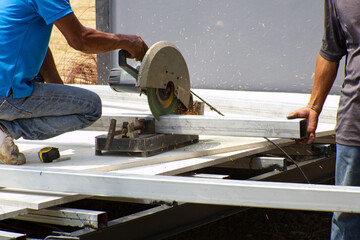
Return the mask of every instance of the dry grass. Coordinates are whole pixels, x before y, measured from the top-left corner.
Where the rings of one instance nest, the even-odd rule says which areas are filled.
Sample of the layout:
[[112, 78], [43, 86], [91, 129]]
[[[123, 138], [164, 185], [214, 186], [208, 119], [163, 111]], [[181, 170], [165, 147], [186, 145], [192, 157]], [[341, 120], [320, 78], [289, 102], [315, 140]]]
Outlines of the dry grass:
[[[57, 67], [60, 74], [65, 83], [88, 84], [97, 84], [96, 56], [82, 53], [73, 49], [68, 45], [66, 40], [60, 32], [55, 26], [50, 41], [50, 47], [52, 50]], [[95, 0], [89, 0], [85, 1], [77, 0], [72, 0], [71, 4], [76, 16], [77, 16], [82, 24], [88, 27], [95, 28], [96, 23], [95, 20], [96, 16], [95, 11]]]

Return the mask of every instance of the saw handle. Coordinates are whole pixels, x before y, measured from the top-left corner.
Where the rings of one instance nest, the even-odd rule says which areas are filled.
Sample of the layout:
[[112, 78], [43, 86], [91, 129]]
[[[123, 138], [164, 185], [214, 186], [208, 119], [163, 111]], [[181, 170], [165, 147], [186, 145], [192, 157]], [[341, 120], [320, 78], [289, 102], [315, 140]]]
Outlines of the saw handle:
[[118, 63], [119, 61], [119, 66], [123, 69], [133, 77], [136, 79], [138, 78], [138, 75], [139, 71], [133, 67], [128, 64], [127, 62], [127, 58], [131, 56], [129, 52], [125, 50], [120, 50], [119, 52]]

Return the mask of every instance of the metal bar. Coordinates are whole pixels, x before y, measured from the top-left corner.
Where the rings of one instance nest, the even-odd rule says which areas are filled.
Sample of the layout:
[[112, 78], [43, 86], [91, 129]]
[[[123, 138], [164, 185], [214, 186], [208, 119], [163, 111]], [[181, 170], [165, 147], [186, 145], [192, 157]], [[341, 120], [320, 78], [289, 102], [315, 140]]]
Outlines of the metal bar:
[[306, 133], [306, 121], [303, 119], [294, 119], [290, 120], [284, 119], [247, 119], [236, 117], [216, 117], [202, 116], [180, 115], [168, 115], [160, 117], [160, 121], [156, 121], [155, 126], [156, 133], [177, 134], [213, 135], [222, 136], [255, 137], [286, 138], [296, 138], [296, 139], [304, 137]]
[[[311, 180], [311, 183], [323, 183], [322, 179], [323, 180], [328, 180], [334, 178], [335, 166], [335, 155], [330, 157], [325, 157], [313, 160], [306, 161], [298, 163], [298, 165], [303, 171], [306, 174], [307, 178]], [[306, 183], [305, 179], [300, 170], [295, 165], [291, 165], [284, 171], [279, 174], [275, 174], [272, 172], [262, 174], [251, 178], [251, 180], [258, 181], [286, 182], [301, 183]]]
[[225, 168], [244, 169], [258, 170], [269, 169], [279, 169], [283, 170], [286, 169], [287, 163], [286, 164], [286, 159], [282, 157], [276, 157], [258, 156], [254, 156], [256, 157], [251, 157], [239, 159], [233, 161], [229, 161], [218, 165], [214, 167], [221, 168]]
[[[109, 0], [97, 0], [95, 1], [96, 7], [96, 29], [102, 31], [106, 32], [110, 32], [110, 14], [109, 16], [111, 1]], [[109, 70], [110, 63], [111, 53], [104, 53], [102, 54], [98, 54], [97, 57], [97, 65], [98, 79], [98, 83], [99, 85], [103, 85], [108, 84], [108, 81], [110, 73], [110, 68]]]
[[221, 179], [229, 179], [230, 176], [228, 175], [218, 174], [214, 174], [200, 173], [198, 174], [197, 173], [189, 175], [192, 177], [202, 178], [206, 178]]
[[105, 145], [105, 150], [109, 150], [112, 142], [114, 138], [115, 134], [116, 126], [116, 120], [114, 119], [112, 119], [110, 125], [109, 129], [108, 134]]
[[[155, 132], [158, 133], [174, 134], [197, 135], [235, 136], [238, 137], [257, 137], [280, 138], [290, 138], [298, 139], [304, 137], [306, 133], [306, 120], [302, 119], [262, 119], [227, 116], [223, 117], [219, 116], [193, 115], [165, 115], [160, 117], [160, 121], [155, 121]], [[101, 119], [85, 130], [92, 130], [107, 131], [110, 123], [111, 119], [117, 119], [118, 127], [122, 127], [119, 124], [124, 121], [128, 121], [137, 117], [149, 120], [154, 118], [152, 115], [144, 114], [134, 114], [130, 115], [120, 114], [106, 115], [104, 114]], [[324, 134], [328, 135], [328, 131]], [[323, 133], [317, 135], [322, 135]]]
[[0, 240], [16, 240], [14, 239], [22, 240], [26, 240], [27, 238], [26, 239], [26, 234], [16, 233], [11, 232], [3, 231], [0, 230]]
[[0, 182], [3, 187], [26, 188], [51, 191], [72, 192], [91, 195], [96, 195], [161, 200], [168, 202], [176, 201], [181, 202], [257, 207], [304, 210], [323, 211], [360, 212], [360, 188], [339, 186], [303, 184], [246, 181], [238, 180], [206, 179], [191, 178], [187, 177], [163, 176], [134, 175], [61, 170], [39, 170], [39, 169], [14, 166], [0, 166]]
[[33, 211], [28, 214], [15, 217], [14, 219], [35, 222], [45, 223], [65, 226], [80, 227], [90, 227], [96, 229], [102, 227], [107, 226], [107, 212], [87, 210], [67, 208], [61, 208], [55, 207], [53, 208], [45, 209], [37, 211]]

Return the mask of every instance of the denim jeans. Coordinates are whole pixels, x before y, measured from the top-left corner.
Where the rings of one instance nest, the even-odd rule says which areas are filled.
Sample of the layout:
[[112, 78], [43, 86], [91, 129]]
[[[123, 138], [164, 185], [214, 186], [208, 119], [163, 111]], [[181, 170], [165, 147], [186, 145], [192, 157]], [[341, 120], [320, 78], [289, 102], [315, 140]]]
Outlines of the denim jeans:
[[[353, 186], [360, 186], [360, 147], [352, 146], [348, 146], [337, 144], [336, 147], [336, 159], [335, 182], [336, 185]], [[334, 240], [350, 240], [360, 239], [360, 214], [343, 213], [339, 212], [334, 212], [332, 222], [331, 239]]]
[[9, 134], [16, 139], [21, 138], [35, 140], [42, 140], [54, 137], [63, 133], [80, 129], [89, 126], [101, 117], [101, 101], [98, 95], [90, 91], [80, 88], [72, 86], [55, 84], [46, 84], [34, 82], [34, 90], [31, 96], [24, 98], [14, 99], [11, 93], [9, 97], [0, 96], [0, 123], [2, 127]]

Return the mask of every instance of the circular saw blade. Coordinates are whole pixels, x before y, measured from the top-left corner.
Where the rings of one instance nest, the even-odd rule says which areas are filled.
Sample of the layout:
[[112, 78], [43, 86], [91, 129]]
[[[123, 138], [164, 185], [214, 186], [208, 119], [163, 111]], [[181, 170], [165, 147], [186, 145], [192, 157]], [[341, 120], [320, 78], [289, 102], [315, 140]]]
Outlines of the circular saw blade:
[[177, 98], [174, 93], [174, 84], [170, 82], [169, 82], [166, 88], [165, 89], [155, 88], [148, 88], [147, 91], [147, 97], [149, 106], [152, 113], [155, 118], [155, 119], [160, 120], [159, 119], [161, 115], [172, 114], [176, 113], [178, 109], [179, 104], [180, 104], [178, 99]]

